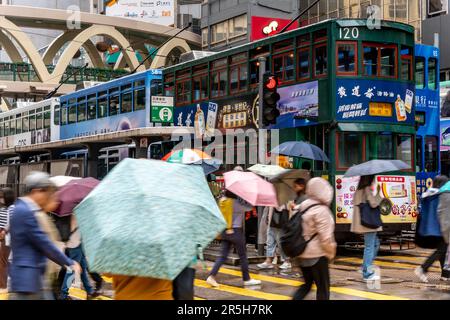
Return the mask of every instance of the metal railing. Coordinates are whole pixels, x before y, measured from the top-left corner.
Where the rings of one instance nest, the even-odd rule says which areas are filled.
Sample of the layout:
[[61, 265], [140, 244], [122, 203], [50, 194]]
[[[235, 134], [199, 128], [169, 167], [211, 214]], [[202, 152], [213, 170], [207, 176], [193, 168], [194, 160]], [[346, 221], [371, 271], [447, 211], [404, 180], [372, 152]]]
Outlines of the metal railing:
[[[69, 66], [65, 71], [62, 79], [66, 79], [67, 76], [72, 75], [67, 81], [66, 83], [73, 84], [83, 81], [108, 81], [127, 74], [127, 70], [117, 70], [97, 68], [89, 68], [83, 69], [79, 72], [73, 75], [76, 70], [82, 67], [77, 67]], [[24, 63], [10, 63], [0, 62], [0, 81], [40, 82], [40, 80], [36, 73], [32, 64]], [[51, 74], [56, 66], [50, 65], [46, 65], [47, 69]]]

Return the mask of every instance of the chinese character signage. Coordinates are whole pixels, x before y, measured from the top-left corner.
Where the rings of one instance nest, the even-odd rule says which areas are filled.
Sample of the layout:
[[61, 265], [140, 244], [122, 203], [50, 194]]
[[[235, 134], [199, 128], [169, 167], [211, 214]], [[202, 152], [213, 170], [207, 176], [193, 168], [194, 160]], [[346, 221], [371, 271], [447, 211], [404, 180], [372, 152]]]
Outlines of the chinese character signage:
[[144, 1], [128, 0], [119, 0], [117, 1], [109, 1], [105, 2], [105, 12], [107, 16], [111, 16], [127, 18], [168, 26], [174, 24], [174, 0], [148, 0]]
[[278, 103], [278, 108], [280, 112], [280, 116], [277, 119], [277, 124], [271, 127], [279, 129], [284, 128], [289, 128], [314, 124], [318, 121], [319, 114], [318, 85], [318, 81], [309, 82], [280, 88], [276, 91], [280, 94], [280, 99]]
[[[376, 176], [376, 186], [380, 186], [381, 196], [389, 200], [392, 206], [392, 210], [390, 214], [382, 217], [383, 223], [405, 223], [416, 222], [418, 200], [416, 185], [416, 178], [413, 176], [381, 176]], [[342, 176], [336, 176], [336, 224], [347, 224], [351, 223], [353, 216], [353, 197], [359, 181], [359, 177], [345, 178]], [[377, 187], [372, 191], [376, 192]]]
[[152, 96], [151, 107], [151, 122], [162, 123], [173, 123], [173, 97], [157, 96]]
[[361, 121], [384, 122], [395, 123], [414, 124], [414, 85], [378, 80], [368, 80], [338, 79], [336, 89], [336, 116], [338, 121]]

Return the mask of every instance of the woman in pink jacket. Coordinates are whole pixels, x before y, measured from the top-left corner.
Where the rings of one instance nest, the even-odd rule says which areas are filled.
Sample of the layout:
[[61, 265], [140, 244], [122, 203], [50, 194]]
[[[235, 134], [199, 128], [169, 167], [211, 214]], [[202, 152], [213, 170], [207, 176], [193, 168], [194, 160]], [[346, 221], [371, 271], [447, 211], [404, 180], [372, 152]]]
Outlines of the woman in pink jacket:
[[317, 300], [329, 300], [330, 296], [330, 287], [329, 262], [335, 257], [336, 249], [336, 243], [334, 237], [334, 222], [330, 208], [333, 197], [333, 189], [328, 181], [318, 177], [312, 179], [307, 183], [306, 190], [307, 199], [294, 209], [303, 212], [303, 235], [306, 240], [313, 239], [308, 243], [304, 252], [296, 259], [295, 263], [301, 267], [305, 283], [298, 289], [293, 298], [295, 300], [301, 300], [310, 292], [313, 282], [317, 288]]

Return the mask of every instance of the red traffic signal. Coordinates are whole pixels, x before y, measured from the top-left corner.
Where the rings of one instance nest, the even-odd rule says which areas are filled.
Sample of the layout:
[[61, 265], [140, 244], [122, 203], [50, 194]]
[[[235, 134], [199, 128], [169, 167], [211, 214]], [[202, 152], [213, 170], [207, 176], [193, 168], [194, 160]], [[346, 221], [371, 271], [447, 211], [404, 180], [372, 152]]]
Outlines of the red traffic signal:
[[265, 87], [269, 90], [274, 90], [276, 89], [278, 85], [278, 81], [277, 77], [272, 75], [273, 76], [268, 76], [265, 83]]

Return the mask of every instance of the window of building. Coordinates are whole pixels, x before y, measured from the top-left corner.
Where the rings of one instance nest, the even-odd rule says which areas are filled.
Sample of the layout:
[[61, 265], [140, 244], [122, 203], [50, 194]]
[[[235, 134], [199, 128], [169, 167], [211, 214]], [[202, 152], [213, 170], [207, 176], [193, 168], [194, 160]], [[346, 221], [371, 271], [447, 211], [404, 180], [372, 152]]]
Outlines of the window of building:
[[315, 59], [314, 68], [314, 75], [317, 77], [326, 75], [327, 71], [327, 48], [326, 43], [314, 46], [314, 61]]
[[121, 93], [121, 108], [120, 113], [125, 113], [132, 112], [132, 92]]
[[359, 164], [365, 161], [365, 138], [367, 137], [359, 132], [341, 132], [337, 134], [338, 168], [344, 169], [352, 166], [353, 165]]
[[109, 107], [108, 105], [109, 116], [113, 116], [119, 114], [119, 106], [120, 108], [119, 99], [119, 95], [116, 94], [109, 97]]
[[227, 37], [227, 31], [228, 21], [225, 21], [211, 26], [211, 43], [215, 44], [218, 43], [226, 41]]
[[416, 57], [415, 60], [415, 77], [416, 89], [424, 89], [425, 85], [425, 59], [422, 57]]
[[428, 61], [428, 89], [432, 90], [436, 90], [437, 88], [437, 59], [435, 58], [429, 58]]
[[357, 54], [357, 42], [337, 42], [337, 62], [338, 60], [337, 72], [338, 74], [347, 75], [357, 75], [357, 64], [356, 60]]
[[247, 34], [247, 15], [242, 15], [240, 16], [239, 16], [229, 20], [228, 39], [230, 40], [234, 38], [242, 36]]
[[404, 46], [402, 46], [401, 53], [401, 65], [400, 76], [402, 80], [408, 80], [408, 81], [413, 79], [412, 62], [412, 48]]
[[426, 136], [425, 141], [425, 171], [428, 172], [437, 172], [438, 170], [438, 137], [430, 136]]
[[279, 78], [280, 83], [286, 82], [294, 80], [294, 53], [291, 51], [275, 56], [273, 56], [272, 61], [272, 70], [274, 74]]
[[204, 28], [203, 30], [202, 28], [202, 46], [205, 47], [208, 45], [208, 28]]

